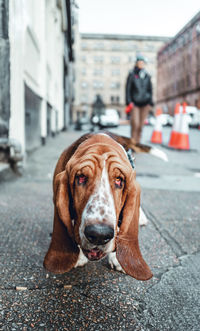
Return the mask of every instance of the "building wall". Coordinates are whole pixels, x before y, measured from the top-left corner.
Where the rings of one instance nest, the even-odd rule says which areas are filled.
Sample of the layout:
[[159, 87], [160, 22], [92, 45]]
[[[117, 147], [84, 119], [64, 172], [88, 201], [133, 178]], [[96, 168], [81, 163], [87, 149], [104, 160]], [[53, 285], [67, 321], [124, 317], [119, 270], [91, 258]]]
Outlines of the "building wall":
[[75, 100], [76, 110], [80, 110], [80, 108], [90, 113], [92, 104], [94, 101], [97, 94], [101, 95], [103, 100], [107, 106], [114, 105], [123, 113], [125, 102], [125, 86], [127, 77], [129, 72], [133, 67], [135, 63], [136, 55], [139, 53], [144, 55], [147, 59], [148, 63], [146, 67], [147, 71], [151, 74], [153, 86], [154, 99], [156, 102], [156, 92], [157, 86], [156, 82], [157, 72], [157, 52], [169, 38], [145, 36], [110, 35], [90, 34], [80, 34], [79, 42], [77, 46], [76, 69], [76, 93]]
[[166, 46], [159, 51], [158, 56], [158, 85], [157, 94], [158, 106], [162, 107], [165, 110], [172, 114], [176, 103], [185, 101], [192, 106], [198, 106], [200, 109], [200, 11]]
[[9, 91], [10, 77], [10, 69], [9, 56], [10, 50], [8, 32], [8, 27], [9, 9], [8, 0], [0, 0], [0, 139], [8, 136], [9, 121], [10, 111], [10, 95]]
[[53, 135], [64, 127], [64, 55], [65, 36], [64, 19], [66, 15], [64, 1], [50, 0], [19, 0], [10, 2], [9, 10], [10, 14], [9, 26], [10, 48], [11, 79], [10, 84], [11, 106], [10, 130], [9, 135], [11, 139], [15, 139], [21, 144], [23, 153], [40, 145], [41, 137], [44, 142], [50, 131]]

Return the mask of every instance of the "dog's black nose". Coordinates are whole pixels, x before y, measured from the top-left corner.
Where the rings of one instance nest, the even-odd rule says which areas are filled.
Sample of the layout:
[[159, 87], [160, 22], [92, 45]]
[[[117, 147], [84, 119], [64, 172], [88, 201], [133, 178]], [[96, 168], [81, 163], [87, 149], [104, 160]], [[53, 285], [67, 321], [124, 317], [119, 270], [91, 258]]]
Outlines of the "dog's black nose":
[[103, 224], [96, 224], [94, 225], [90, 225], [86, 226], [84, 233], [89, 242], [96, 245], [103, 245], [110, 241], [114, 236], [114, 229], [111, 227], [107, 225]]

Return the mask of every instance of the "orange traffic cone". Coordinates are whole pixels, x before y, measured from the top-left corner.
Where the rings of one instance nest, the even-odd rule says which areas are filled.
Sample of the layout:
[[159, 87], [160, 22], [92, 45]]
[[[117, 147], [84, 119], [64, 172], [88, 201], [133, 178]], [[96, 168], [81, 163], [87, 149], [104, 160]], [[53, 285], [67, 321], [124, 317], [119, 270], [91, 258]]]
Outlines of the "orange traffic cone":
[[162, 115], [162, 111], [159, 107], [159, 109], [157, 109], [156, 114], [156, 120], [153, 133], [152, 132], [151, 142], [157, 144], [161, 144], [162, 142], [162, 127], [161, 116], [159, 115]]
[[174, 114], [174, 120], [172, 129], [169, 142], [167, 147], [176, 148], [178, 138], [179, 134], [180, 125], [181, 115], [180, 107], [180, 103], [177, 103], [175, 107]]
[[189, 130], [188, 119], [186, 109], [187, 104], [185, 103], [183, 103], [183, 110], [181, 116], [180, 125], [180, 129], [176, 144], [176, 148], [179, 149], [184, 150], [188, 150], [190, 149], [189, 138]]

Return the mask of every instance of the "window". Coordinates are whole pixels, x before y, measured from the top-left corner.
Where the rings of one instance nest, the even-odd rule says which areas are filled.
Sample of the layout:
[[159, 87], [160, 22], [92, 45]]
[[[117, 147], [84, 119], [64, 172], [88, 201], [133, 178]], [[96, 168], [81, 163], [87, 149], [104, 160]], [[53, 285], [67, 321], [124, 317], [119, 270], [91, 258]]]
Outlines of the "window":
[[120, 75], [120, 69], [112, 69], [111, 74], [113, 75], [111, 76], [116, 76]]
[[200, 65], [200, 53], [198, 49], [196, 51], [196, 59], [197, 65]]
[[156, 58], [154, 56], [152, 57], [147, 59], [147, 62], [150, 64], [154, 64], [156, 62]]
[[93, 74], [96, 76], [102, 76], [103, 74], [103, 70], [101, 69], [94, 69]]
[[86, 68], [82, 68], [81, 71], [81, 73], [84, 77], [86, 74]]
[[115, 43], [114, 42], [111, 46], [111, 50], [116, 51], [121, 49], [121, 46], [119, 44]]
[[184, 39], [185, 43], [187, 43], [188, 42], [190, 37], [188, 32], [185, 32]]
[[88, 101], [88, 95], [84, 94], [82, 95], [81, 96], [81, 102], [83, 103], [87, 103]]
[[93, 88], [96, 89], [103, 89], [103, 82], [99, 81], [94, 81], [93, 84]]
[[87, 49], [87, 43], [86, 42], [82, 42], [81, 45], [81, 49], [83, 50]]
[[146, 43], [145, 45], [145, 49], [146, 51], [150, 51], [150, 52], [155, 50], [155, 46], [152, 44], [150, 44]]
[[184, 45], [184, 38], [182, 34], [179, 38], [178, 43], [180, 48], [181, 47]]
[[104, 48], [104, 43], [102, 42], [98, 42], [94, 44], [94, 49], [97, 50], [103, 50]]
[[138, 45], [134, 44], [131, 44], [131, 49], [134, 50], [138, 50]]
[[171, 53], [174, 54], [172, 53], [176, 52], [177, 46], [178, 45], [174, 42], [171, 46]]
[[119, 89], [120, 87], [120, 82], [112, 82], [110, 86], [111, 89]]
[[120, 97], [118, 96], [116, 96], [116, 102], [118, 105], [120, 101]]
[[103, 56], [94, 56], [94, 62], [97, 63], [103, 63], [103, 59], [104, 61]]
[[191, 84], [190, 75], [187, 75], [186, 78], [186, 86], [188, 87], [192, 87], [190, 86]]
[[200, 34], [200, 23], [197, 23], [196, 28], [197, 35], [198, 34]]
[[88, 83], [84, 81], [81, 82], [81, 86], [84, 90], [85, 89], [88, 87]]
[[200, 71], [199, 69], [196, 73], [196, 84], [198, 88], [200, 85]]
[[128, 62], [133, 63], [135, 63], [136, 59], [136, 56], [129, 56], [128, 58]]
[[86, 56], [82, 56], [81, 59], [82, 62], [86, 62]]
[[136, 44], [129, 43], [125, 45], [124, 48], [129, 51], [137, 51], [138, 47]]
[[120, 63], [120, 57], [118, 56], [112, 56], [111, 59], [111, 63], [116, 64]]
[[118, 96], [112, 96], [110, 97], [111, 103], [112, 104], [119, 104], [120, 100], [120, 97]]
[[189, 36], [189, 40], [192, 41], [192, 35], [193, 37], [192, 28], [190, 28], [188, 32]]

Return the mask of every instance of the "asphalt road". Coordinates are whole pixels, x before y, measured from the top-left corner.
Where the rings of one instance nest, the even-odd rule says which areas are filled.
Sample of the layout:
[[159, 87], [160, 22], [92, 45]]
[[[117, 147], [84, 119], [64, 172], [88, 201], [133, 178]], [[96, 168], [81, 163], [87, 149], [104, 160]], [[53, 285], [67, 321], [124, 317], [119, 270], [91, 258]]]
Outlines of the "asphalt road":
[[[96, 263], [90, 263], [69, 273], [57, 276], [46, 272], [43, 268], [42, 263], [49, 244], [52, 230], [52, 218], [53, 212], [51, 183], [54, 166], [62, 150], [84, 132], [73, 132], [61, 133], [55, 138], [50, 139], [45, 147], [41, 147], [28, 158], [26, 170], [21, 178], [0, 182], [1, 253], [0, 308], [0, 330], [116, 330], [199, 331], [200, 327], [200, 229], [199, 225], [200, 203], [200, 131], [193, 129], [190, 133], [191, 148], [190, 152], [180, 152], [161, 147], [167, 154], [169, 159], [168, 164], [152, 156], [141, 154], [136, 156], [136, 164], [137, 178], [142, 187], [142, 205], [150, 220], [147, 226], [140, 229], [140, 244], [144, 257], [153, 270], [154, 276], [151, 280], [144, 282], [138, 281], [128, 276], [110, 269], [106, 260]], [[152, 128], [145, 127], [143, 141], [149, 142]], [[128, 136], [129, 128], [124, 126], [116, 130]], [[168, 127], [164, 131], [164, 143], [168, 141], [169, 131]]]

